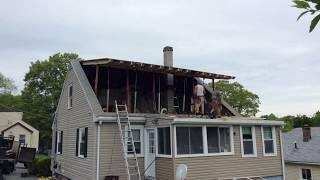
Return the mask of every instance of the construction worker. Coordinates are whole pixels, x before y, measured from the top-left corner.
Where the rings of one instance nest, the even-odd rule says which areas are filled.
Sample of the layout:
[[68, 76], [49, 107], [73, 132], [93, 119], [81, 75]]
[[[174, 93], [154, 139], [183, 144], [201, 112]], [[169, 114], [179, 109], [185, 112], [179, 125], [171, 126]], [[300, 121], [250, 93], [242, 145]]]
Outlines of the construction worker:
[[199, 115], [200, 113], [200, 107], [201, 109], [201, 115], [204, 115], [204, 97], [205, 91], [203, 85], [201, 85], [198, 81], [197, 84], [194, 86], [193, 91], [194, 96], [195, 100], [195, 111], [196, 115]]

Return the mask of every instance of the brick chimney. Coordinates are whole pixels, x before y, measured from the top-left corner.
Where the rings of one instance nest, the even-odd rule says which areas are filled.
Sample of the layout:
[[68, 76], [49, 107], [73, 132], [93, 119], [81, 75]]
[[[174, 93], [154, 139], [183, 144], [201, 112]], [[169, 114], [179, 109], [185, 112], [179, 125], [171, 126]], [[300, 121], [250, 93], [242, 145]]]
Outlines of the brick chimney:
[[302, 128], [303, 138], [303, 142], [309, 142], [307, 141], [311, 140], [311, 128], [307, 125], [306, 125]]
[[[172, 74], [168, 74], [167, 77], [167, 100], [167, 107], [168, 113], [175, 113], [174, 102], [174, 75]], [[163, 54], [164, 66], [172, 67], [173, 65], [173, 48], [169, 46], [167, 46], [163, 48]]]

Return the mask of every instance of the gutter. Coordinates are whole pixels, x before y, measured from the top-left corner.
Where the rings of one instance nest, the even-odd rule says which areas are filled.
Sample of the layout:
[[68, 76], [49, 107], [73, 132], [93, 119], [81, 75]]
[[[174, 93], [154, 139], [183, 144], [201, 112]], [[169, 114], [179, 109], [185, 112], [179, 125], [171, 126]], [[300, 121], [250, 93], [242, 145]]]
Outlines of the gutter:
[[284, 159], [283, 148], [282, 135], [282, 131], [280, 128], [280, 140], [281, 150], [281, 154], [282, 168], [283, 176], [283, 180], [286, 180], [286, 175], [285, 166]]
[[[107, 117], [103, 116], [99, 116], [95, 118], [94, 122], [109, 123], [117, 123], [117, 117], [115, 116], [109, 116]], [[130, 117], [130, 122], [133, 123], [140, 123], [144, 124], [146, 120], [146, 118], [144, 117]]]
[[319, 163], [317, 162], [309, 162], [295, 161], [289, 161], [285, 160], [285, 163], [295, 164], [306, 165], [313, 165], [320, 166], [320, 161]]
[[99, 180], [100, 178], [100, 142], [101, 132], [100, 134], [101, 130], [101, 126], [102, 122], [100, 120], [98, 124], [97, 135], [97, 150], [96, 154], [97, 152], [96, 167], [96, 180]]

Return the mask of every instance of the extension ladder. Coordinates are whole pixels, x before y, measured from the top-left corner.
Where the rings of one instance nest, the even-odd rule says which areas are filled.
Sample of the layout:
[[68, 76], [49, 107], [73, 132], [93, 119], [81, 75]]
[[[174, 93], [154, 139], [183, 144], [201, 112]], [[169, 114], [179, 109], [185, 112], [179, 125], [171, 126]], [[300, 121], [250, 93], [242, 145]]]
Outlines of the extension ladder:
[[[117, 116], [117, 121], [119, 129], [122, 146], [123, 154], [123, 156], [125, 163], [128, 179], [129, 180], [142, 180], [141, 177], [139, 166], [136, 153], [134, 141], [130, 122], [126, 105], [118, 105], [116, 100], [115, 104]], [[128, 160], [128, 154], [132, 154], [133, 155], [132, 159]], [[128, 151], [128, 146], [131, 147]], [[133, 160], [134, 162], [131, 161]]]

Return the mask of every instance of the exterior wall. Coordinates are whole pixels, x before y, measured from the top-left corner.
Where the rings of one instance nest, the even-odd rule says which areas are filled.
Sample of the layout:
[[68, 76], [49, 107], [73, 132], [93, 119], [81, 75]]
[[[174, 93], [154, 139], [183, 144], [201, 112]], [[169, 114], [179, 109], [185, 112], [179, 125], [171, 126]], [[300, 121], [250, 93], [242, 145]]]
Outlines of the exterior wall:
[[16, 125], [9, 129], [4, 132], [4, 136], [7, 137], [10, 135], [13, 135], [15, 137], [15, 141], [19, 141], [19, 135], [26, 135], [25, 140], [26, 143], [28, 147], [36, 148], [38, 151], [39, 136], [39, 132], [37, 131], [31, 132], [20, 125]]
[[204, 179], [226, 178], [246, 176], [260, 176], [264, 177], [275, 176], [282, 176], [282, 162], [281, 157], [280, 134], [280, 128], [276, 128], [277, 155], [278, 156], [264, 157], [263, 154], [263, 149], [261, 131], [261, 126], [255, 126], [256, 133], [257, 157], [251, 158], [242, 158], [241, 151], [240, 130], [240, 126], [234, 126], [233, 129], [235, 134], [234, 137], [234, 147], [235, 155], [216, 156], [200, 157], [176, 158], [175, 161], [175, 167], [179, 164], [186, 164], [188, 167], [188, 179], [198, 179], [196, 180]]
[[[128, 179], [123, 158], [121, 141], [119, 132], [118, 125], [114, 123], [108, 123], [101, 125], [100, 144], [100, 177], [99, 179], [103, 180], [105, 176], [120, 176], [120, 180], [124, 180]], [[144, 167], [144, 157], [140, 157], [138, 158], [141, 175], [143, 175]]]
[[301, 169], [304, 168], [310, 168], [311, 170], [312, 176], [312, 180], [320, 180], [320, 166], [312, 165], [294, 164], [290, 163], [286, 163], [285, 165], [286, 175], [286, 179], [291, 180], [301, 180]]
[[157, 157], [156, 162], [156, 179], [163, 180], [170, 180], [174, 179], [174, 162], [172, 158], [163, 158]]
[[[55, 118], [55, 122], [53, 125], [53, 148], [52, 152], [53, 158], [57, 163], [58, 167], [55, 172], [62, 175], [75, 180], [90, 179], [95, 179], [96, 167], [96, 131], [97, 125], [93, 123], [93, 116], [92, 112], [85, 95], [75, 74], [72, 69], [68, 74], [68, 75], [63, 87]], [[76, 129], [82, 127], [88, 127], [88, 141], [87, 158], [82, 158], [76, 157]], [[54, 146], [55, 138], [55, 130], [63, 131], [63, 141], [62, 154], [55, 154], [55, 144]], [[71, 109], [68, 109], [68, 104], [67, 100], [68, 94], [68, 85], [72, 83], [73, 87], [73, 105]]]

